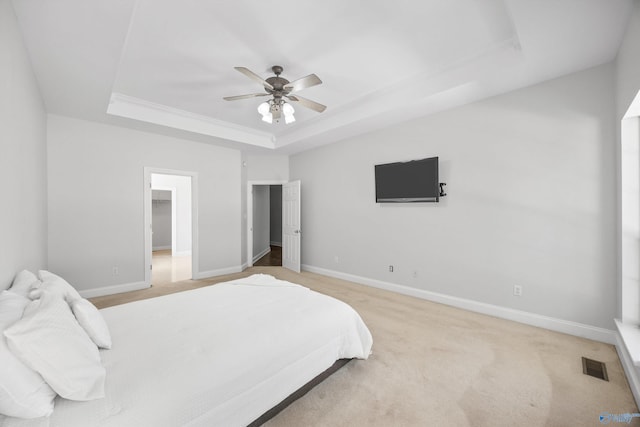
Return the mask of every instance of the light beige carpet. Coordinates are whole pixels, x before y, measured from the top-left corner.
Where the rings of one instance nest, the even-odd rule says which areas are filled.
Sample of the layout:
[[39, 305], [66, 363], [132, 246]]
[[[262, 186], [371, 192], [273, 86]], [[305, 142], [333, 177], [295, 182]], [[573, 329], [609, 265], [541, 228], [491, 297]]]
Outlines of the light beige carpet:
[[[291, 426], [598, 426], [600, 413], [621, 414], [638, 412], [616, 352], [613, 346], [495, 318], [311, 273], [297, 274], [279, 267], [254, 267], [244, 272], [207, 281], [189, 281], [181, 283], [183, 288], [192, 288], [261, 272], [300, 284], [347, 302], [358, 311], [370, 329], [374, 339], [373, 353], [367, 361], [352, 361], [267, 423], [268, 427]], [[180, 290], [180, 283], [172, 288], [154, 289], [92, 299], [100, 307]], [[581, 355], [607, 363], [608, 382], [582, 374]], [[630, 425], [640, 425], [640, 418], [634, 418]], [[609, 425], [623, 425], [612, 421]]]

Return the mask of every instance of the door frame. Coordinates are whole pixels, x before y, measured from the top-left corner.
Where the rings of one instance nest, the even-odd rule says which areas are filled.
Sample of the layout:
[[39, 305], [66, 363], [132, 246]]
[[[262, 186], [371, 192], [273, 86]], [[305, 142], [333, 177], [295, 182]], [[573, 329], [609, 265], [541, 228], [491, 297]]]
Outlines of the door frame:
[[191, 274], [192, 278], [197, 276], [199, 271], [198, 214], [198, 176], [197, 172], [168, 169], [162, 168], [144, 167], [144, 235], [144, 259], [145, 285], [151, 286], [152, 245], [152, 236], [151, 232], [152, 220], [152, 188], [151, 174], [158, 174], [182, 176], [187, 176], [191, 177], [191, 220], [192, 236], [191, 249], [192, 259]]
[[247, 184], [247, 243], [247, 266], [252, 268], [253, 264], [253, 186], [276, 185], [283, 185], [289, 182], [285, 180], [270, 180], [268, 181], [248, 181]]

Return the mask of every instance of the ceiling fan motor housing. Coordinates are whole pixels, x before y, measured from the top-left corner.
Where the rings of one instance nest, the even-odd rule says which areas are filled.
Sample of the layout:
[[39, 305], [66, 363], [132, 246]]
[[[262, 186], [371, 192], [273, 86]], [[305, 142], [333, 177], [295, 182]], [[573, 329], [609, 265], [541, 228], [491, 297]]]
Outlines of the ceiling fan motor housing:
[[277, 97], [281, 97], [288, 94], [291, 91], [284, 89], [284, 86], [290, 82], [288, 80], [278, 76], [274, 77], [270, 77], [265, 80], [273, 87], [273, 89], [265, 88], [265, 91]]

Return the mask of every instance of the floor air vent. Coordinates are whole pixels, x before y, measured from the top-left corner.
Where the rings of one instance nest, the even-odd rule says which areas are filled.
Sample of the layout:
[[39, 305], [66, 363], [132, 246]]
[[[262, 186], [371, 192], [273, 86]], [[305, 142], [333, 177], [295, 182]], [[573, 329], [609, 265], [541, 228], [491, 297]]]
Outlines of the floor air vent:
[[607, 381], [609, 381], [606, 369], [606, 365], [602, 362], [582, 357], [583, 373], [587, 375]]

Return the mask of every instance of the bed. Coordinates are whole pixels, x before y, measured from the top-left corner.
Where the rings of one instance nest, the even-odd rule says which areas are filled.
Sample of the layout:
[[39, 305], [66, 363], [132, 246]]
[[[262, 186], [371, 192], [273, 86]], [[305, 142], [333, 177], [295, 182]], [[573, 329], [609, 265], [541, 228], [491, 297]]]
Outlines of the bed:
[[50, 416], [28, 420], [0, 416], [0, 425], [8, 427], [141, 426], [246, 426], [255, 421], [340, 360], [366, 359], [371, 352], [372, 336], [358, 313], [345, 303], [307, 288], [263, 274], [198, 289], [112, 307], [100, 310], [112, 336], [112, 349], [100, 351], [100, 358], [106, 370], [105, 397], [83, 402], [56, 398], [54, 411]]

